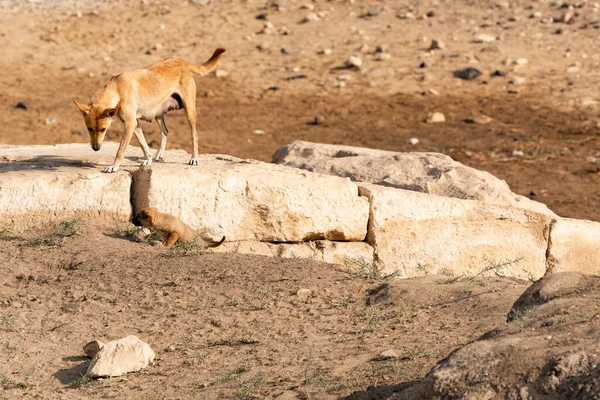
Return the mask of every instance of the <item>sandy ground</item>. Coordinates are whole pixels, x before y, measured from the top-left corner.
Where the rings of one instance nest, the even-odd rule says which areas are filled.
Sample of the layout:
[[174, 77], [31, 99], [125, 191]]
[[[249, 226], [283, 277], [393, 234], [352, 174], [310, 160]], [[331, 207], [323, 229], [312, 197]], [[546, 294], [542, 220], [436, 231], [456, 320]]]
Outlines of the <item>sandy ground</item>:
[[[370, 279], [353, 271], [342, 271], [338, 266], [301, 259], [288, 260], [233, 254], [178, 255], [161, 247], [130, 241], [121, 229], [102, 229], [81, 224], [74, 229], [75, 236], [63, 238], [51, 230], [15, 238], [5, 234], [0, 237], [0, 345], [3, 361], [0, 365], [0, 382], [3, 398], [227, 399], [282, 398], [333, 399], [375, 386], [398, 384], [418, 379], [450, 351], [496, 327], [504, 326], [507, 311], [529, 284], [504, 278], [457, 281], [449, 277], [429, 277], [407, 281]], [[145, 371], [107, 380], [81, 381], [89, 362], [81, 347], [92, 339], [111, 340], [132, 334], [136, 335], [153, 347], [158, 359]], [[395, 351], [396, 359], [373, 361], [385, 350]], [[298, 289], [310, 289], [313, 295], [306, 300], [297, 296]]]
[[[24, 3], [4, 0], [0, 17], [1, 73], [0, 143], [16, 144], [82, 142], [88, 141], [82, 118], [70, 100], [85, 101], [114, 74], [146, 65], [168, 56], [177, 56], [198, 64], [206, 60], [217, 46], [229, 48], [219, 67], [228, 76], [197, 78], [201, 152], [222, 153], [268, 161], [276, 147], [297, 139], [364, 146], [399, 151], [441, 151], [468, 165], [487, 170], [507, 181], [516, 192], [546, 203], [560, 215], [599, 220], [598, 107], [600, 78], [598, 41], [600, 10], [595, 2], [583, 2], [570, 23], [548, 23], [550, 17], [558, 17], [567, 10], [548, 2], [518, 1], [441, 2], [263, 1], [205, 1], [185, 2], [163, 1], [76, 2], [39, 0]], [[170, 131], [169, 148], [191, 149], [188, 126], [182, 110], [166, 116]], [[478, 68], [483, 75], [470, 82], [453, 77], [453, 70], [468, 67]], [[158, 126], [144, 123], [143, 129], [155, 149], [160, 138]], [[440, 124], [424, 123], [428, 112], [444, 112], [447, 122]], [[361, 69], [340, 69], [353, 54], [362, 58]], [[489, 124], [468, 124], [465, 119], [482, 114], [493, 118]], [[107, 139], [118, 141], [123, 129], [120, 122], [113, 123]], [[481, 33], [499, 39], [489, 43], [472, 43]], [[427, 51], [433, 38], [443, 42], [443, 50]], [[381, 46], [392, 57], [378, 62], [377, 46]], [[310, 12], [322, 15], [318, 21], [300, 23]], [[325, 119], [322, 125], [310, 125], [317, 114]], [[495, 70], [505, 71], [507, 77], [490, 77]], [[510, 84], [514, 77], [524, 77], [525, 84]], [[406, 140], [418, 137], [420, 143], [411, 147]], [[24, 101], [28, 110], [14, 107]], [[266, 131], [263, 136], [252, 133], [257, 129]], [[408, 12], [415, 17], [402, 19]], [[319, 54], [329, 48], [332, 54]]]

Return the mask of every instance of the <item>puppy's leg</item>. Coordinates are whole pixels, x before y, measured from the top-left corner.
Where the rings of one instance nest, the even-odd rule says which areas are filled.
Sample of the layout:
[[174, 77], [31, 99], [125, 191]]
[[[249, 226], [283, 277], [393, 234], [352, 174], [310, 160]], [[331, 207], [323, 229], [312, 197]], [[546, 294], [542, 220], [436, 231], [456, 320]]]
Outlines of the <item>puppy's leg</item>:
[[189, 163], [191, 165], [198, 165], [198, 136], [196, 126], [196, 119], [197, 115], [196, 110], [196, 88], [194, 80], [191, 76], [186, 76], [181, 83], [181, 96], [183, 101], [186, 114], [191, 131], [192, 141], [192, 157]]
[[142, 148], [145, 158], [141, 165], [143, 166], [152, 164], [152, 158], [151, 154], [150, 149], [146, 141], [142, 130], [139, 121], [137, 121], [137, 126], [134, 131], [134, 133], [139, 143]]
[[161, 138], [160, 147], [156, 154], [155, 159], [157, 161], [164, 161], [163, 157], [166, 147], [167, 138], [168, 132], [164, 119], [164, 115], [160, 115], [162, 116], [156, 116], [155, 120], [156, 120], [160, 128], [161, 134]]
[[165, 247], [167, 248], [171, 248], [173, 244], [175, 244], [179, 238], [179, 236], [177, 233], [173, 232], [168, 236], [168, 237], [166, 241], [165, 242]]
[[[122, 161], [124, 157], [124, 153], [130, 142], [137, 124], [137, 120], [135, 118], [135, 113], [128, 115], [124, 122], [124, 135], [120, 143], [115, 160], [112, 165], [106, 168], [104, 172], [108, 173], [112, 173], [117, 172]], [[133, 117], [129, 116], [133, 114]]]

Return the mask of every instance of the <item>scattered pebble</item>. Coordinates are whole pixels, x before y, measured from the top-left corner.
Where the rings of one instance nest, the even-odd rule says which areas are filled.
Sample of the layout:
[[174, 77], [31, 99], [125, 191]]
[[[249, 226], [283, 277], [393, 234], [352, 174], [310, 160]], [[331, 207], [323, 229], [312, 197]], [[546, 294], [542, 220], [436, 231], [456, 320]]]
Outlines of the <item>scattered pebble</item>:
[[490, 117], [485, 115], [475, 115], [477, 116], [472, 116], [465, 119], [466, 124], [467, 123], [476, 124], [482, 125], [487, 124], [493, 121], [494, 120]]
[[443, 114], [439, 112], [432, 112], [434, 113], [429, 113], [425, 121], [425, 122], [430, 123], [441, 123], [446, 122], [446, 118], [445, 118], [444, 114]]
[[286, 54], [287, 55], [292, 54], [293, 50], [287, 47], [282, 47], [280, 51], [281, 51], [282, 54]]
[[253, 134], [260, 135], [264, 135], [265, 133], [265, 131], [260, 129], [255, 129], [253, 132]]
[[416, 145], [420, 142], [418, 138], [411, 138], [407, 140], [407, 143], [411, 145]]
[[477, 69], [475, 68], [469, 67], [464, 69], [456, 70], [452, 73], [454, 77], [466, 80], [471, 80], [475, 79], [480, 76], [481, 76], [481, 72]]
[[230, 74], [225, 70], [221, 69], [217, 69], [215, 72], [215, 76], [218, 78], [223, 78], [228, 76]]
[[520, 66], [528, 64], [528, 60], [525, 58], [519, 58], [513, 63]]
[[358, 57], [354, 56], [352, 56], [345, 62], [345, 66], [347, 67], [356, 68], [360, 68], [362, 65], [362, 59]]
[[20, 109], [27, 110], [29, 107], [27, 103], [20, 101], [15, 106], [15, 108]]
[[176, 350], [175, 346], [171, 345], [167, 346], [164, 350], [166, 352], [174, 352]]
[[300, 23], [304, 23], [313, 22], [319, 21], [320, 18], [319, 17], [316, 13], [312, 12], [312, 13], [307, 14], [301, 21]]
[[589, 97], [584, 97], [580, 99], [580, 102], [581, 106], [586, 107], [595, 107], [598, 105], [598, 101], [595, 100]]
[[443, 50], [445, 47], [445, 45], [443, 41], [433, 39], [428, 49], [428, 51], [439, 50]]
[[526, 80], [525, 78], [521, 77], [513, 77], [509, 82], [510, 84], [517, 85], [517, 86], [525, 84]]
[[58, 121], [54, 118], [48, 118], [45, 120], [45, 124], [47, 125], [51, 125], [56, 123]]
[[393, 350], [390, 349], [390, 350], [383, 351], [383, 352], [379, 354], [378, 359], [383, 360], [394, 360], [398, 359], [398, 357], [397, 353]]
[[382, 61], [387, 60], [391, 58], [391, 55], [388, 53], [377, 53], [376, 59], [379, 61]]
[[491, 73], [491, 77], [506, 77], [507, 75], [508, 74], [504, 71], [500, 70], [495, 70], [495, 71]]
[[473, 43], [489, 43], [493, 42], [497, 40], [497, 37], [491, 35], [485, 34], [481, 33], [483, 34], [478, 34], [474, 36], [473, 41]]
[[347, 81], [351, 79], [351, 75], [349, 74], [341, 74], [343, 75], [339, 75], [337, 78], [338, 81]]
[[378, 53], [385, 53], [389, 50], [389, 46], [386, 44], [381, 44], [376, 46], [376, 50], [374, 50]]
[[426, 91], [430, 94], [435, 96], [439, 96], [440, 93], [436, 90], [432, 88], [430, 88]]
[[298, 74], [289, 77], [285, 79], [289, 81], [294, 80], [303, 79], [307, 78], [307, 75], [303, 74]]
[[309, 289], [300, 289], [297, 291], [297, 295], [302, 301], [306, 301], [312, 297], [312, 291]]
[[332, 53], [332, 49], [328, 48], [324, 49], [319, 52], [319, 54], [326, 55], [331, 55]]
[[524, 152], [522, 151], [516, 150], [512, 152], [512, 156], [516, 157], [520, 157], [524, 156]]
[[314, 117], [314, 118], [310, 123], [310, 124], [315, 125], [321, 125], [325, 122], [325, 118], [321, 116], [318, 115]]

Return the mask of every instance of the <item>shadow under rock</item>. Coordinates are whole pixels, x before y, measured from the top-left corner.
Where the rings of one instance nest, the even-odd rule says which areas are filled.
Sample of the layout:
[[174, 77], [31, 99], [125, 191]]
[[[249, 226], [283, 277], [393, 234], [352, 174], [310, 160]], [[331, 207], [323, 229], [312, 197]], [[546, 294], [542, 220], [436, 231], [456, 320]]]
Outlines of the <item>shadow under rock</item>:
[[56, 378], [63, 384], [67, 385], [71, 383], [76, 379], [81, 376], [85, 374], [90, 363], [91, 359], [85, 356], [70, 356], [61, 358], [64, 361], [69, 361], [71, 362], [84, 361], [70, 368], [60, 369], [52, 375]]

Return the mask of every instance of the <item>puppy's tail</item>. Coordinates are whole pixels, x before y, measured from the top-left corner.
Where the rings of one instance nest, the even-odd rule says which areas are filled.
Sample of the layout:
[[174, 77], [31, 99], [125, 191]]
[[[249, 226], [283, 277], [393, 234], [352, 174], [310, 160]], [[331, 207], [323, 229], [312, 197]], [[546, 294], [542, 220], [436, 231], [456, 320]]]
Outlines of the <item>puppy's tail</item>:
[[216, 66], [222, 55], [226, 50], [223, 48], [217, 48], [214, 52], [210, 59], [203, 64], [199, 66], [192, 65], [190, 64], [189, 66], [192, 73], [201, 75], [205, 75], [211, 72]]
[[221, 240], [219, 242], [213, 243], [207, 246], [207, 248], [214, 248], [220, 246], [226, 239], [226, 238], [224, 235]]

